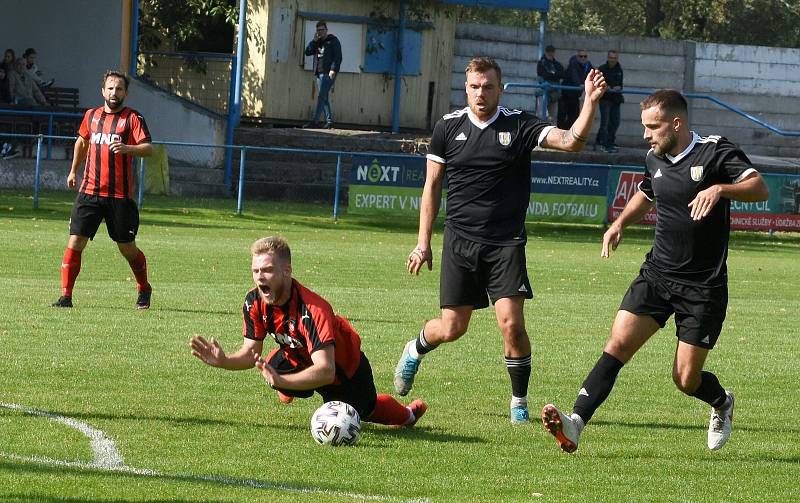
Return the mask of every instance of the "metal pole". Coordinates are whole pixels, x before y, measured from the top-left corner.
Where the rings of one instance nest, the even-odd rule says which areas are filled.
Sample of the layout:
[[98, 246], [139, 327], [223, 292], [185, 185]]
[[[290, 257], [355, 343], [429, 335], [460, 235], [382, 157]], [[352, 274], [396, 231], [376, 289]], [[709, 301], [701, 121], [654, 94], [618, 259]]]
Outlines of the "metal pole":
[[51, 158], [51, 150], [53, 130], [53, 113], [48, 116], [48, 133], [47, 150], [47, 159], [50, 160]]
[[130, 60], [129, 67], [129, 75], [133, 76], [137, 75], [138, 47], [138, 36], [139, 0], [133, 0], [132, 5], [131, 28]]
[[35, 170], [34, 193], [34, 201], [33, 205], [34, 209], [38, 209], [38, 200], [40, 187], [41, 159], [41, 153], [43, 138], [41, 134], [37, 136], [37, 144], [36, 159]]
[[245, 176], [245, 166], [246, 148], [242, 147], [240, 151], [239, 178], [238, 192], [237, 201], [237, 210], [236, 214], [241, 216], [243, 208], [244, 174]]
[[334, 222], [338, 222], [340, 191], [341, 165], [342, 155], [338, 153], [337, 158], [336, 174], [335, 187], [334, 204], [333, 215]]
[[[239, 9], [239, 18], [237, 42], [237, 51], [236, 55], [232, 60], [230, 94], [226, 136], [226, 145], [232, 145], [234, 129], [238, 126], [241, 114], [241, 94], [244, 53], [244, 44], [246, 36], [246, 16], [247, 0], [240, 0]], [[231, 148], [226, 148], [224, 172], [224, 184], [229, 192], [232, 188], [232, 152]]]
[[399, 20], [396, 39], [396, 49], [394, 81], [394, 88], [392, 120], [392, 133], [399, 133], [400, 113], [400, 99], [402, 71], [403, 66], [402, 62], [403, 38], [403, 34], [405, 27], [405, 8], [406, 0], [401, 0], [399, 10]]
[[139, 160], [140, 165], [138, 195], [137, 204], [140, 210], [142, 208], [144, 189], [145, 162], [145, 158], [141, 157]]

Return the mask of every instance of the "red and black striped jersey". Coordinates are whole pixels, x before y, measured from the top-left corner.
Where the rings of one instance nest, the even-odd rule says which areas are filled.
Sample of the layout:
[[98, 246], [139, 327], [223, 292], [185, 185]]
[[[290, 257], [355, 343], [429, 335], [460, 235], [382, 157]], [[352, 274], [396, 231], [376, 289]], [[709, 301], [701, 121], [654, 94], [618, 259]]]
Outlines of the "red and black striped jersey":
[[79, 192], [89, 195], [118, 198], [132, 198], [133, 190], [132, 161], [134, 156], [119, 153], [113, 154], [108, 147], [113, 140], [119, 140], [128, 145], [135, 145], [151, 142], [151, 137], [144, 118], [136, 111], [126, 106], [117, 112], [106, 113], [103, 106], [87, 110], [84, 116], [78, 134], [89, 143], [84, 173]]
[[335, 314], [328, 302], [293, 279], [290, 299], [282, 306], [266, 305], [261, 298], [257, 288], [251, 289], [246, 296], [243, 307], [243, 334], [245, 338], [261, 341], [269, 336], [280, 345], [285, 354], [285, 358], [299, 371], [313, 364], [311, 353], [334, 344], [335, 359], [337, 375], [341, 372], [349, 378], [354, 374], [360, 363], [361, 353], [359, 336], [347, 320]]

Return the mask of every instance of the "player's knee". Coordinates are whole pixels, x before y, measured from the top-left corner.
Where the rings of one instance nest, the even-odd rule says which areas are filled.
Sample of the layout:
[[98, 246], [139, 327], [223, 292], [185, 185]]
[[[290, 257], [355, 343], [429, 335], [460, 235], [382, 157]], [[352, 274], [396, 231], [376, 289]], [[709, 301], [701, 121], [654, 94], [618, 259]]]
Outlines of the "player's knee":
[[458, 322], [460, 321], [450, 321], [452, 322], [443, 323], [442, 330], [442, 336], [443, 342], [451, 342], [456, 340], [466, 333], [468, 325], [468, 323]]
[[699, 384], [699, 376], [697, 377], [690, 373], [673, 370], [673, 381], [678, 389], [685, 394], [689, 395], [695, 392]]

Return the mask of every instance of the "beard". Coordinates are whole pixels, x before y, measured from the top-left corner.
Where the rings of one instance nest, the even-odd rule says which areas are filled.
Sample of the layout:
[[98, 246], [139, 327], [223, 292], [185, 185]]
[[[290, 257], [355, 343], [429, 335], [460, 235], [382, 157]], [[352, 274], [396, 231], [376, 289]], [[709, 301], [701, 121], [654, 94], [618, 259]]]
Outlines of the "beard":
[[675, 148], [678, 143], [678, 137], [677, 133], [671, 133], [666, 136], [662, 142], [653, 147], [655, 153], [659, 155], [663, 155], [671, 152]]
[[107, 99], [105, 99], [105, 103], [107, 107], [111, 110], [116, 110], [120, 109], [123, 105], [124, 101], [124, 98], [112, 102], [111, 100]]

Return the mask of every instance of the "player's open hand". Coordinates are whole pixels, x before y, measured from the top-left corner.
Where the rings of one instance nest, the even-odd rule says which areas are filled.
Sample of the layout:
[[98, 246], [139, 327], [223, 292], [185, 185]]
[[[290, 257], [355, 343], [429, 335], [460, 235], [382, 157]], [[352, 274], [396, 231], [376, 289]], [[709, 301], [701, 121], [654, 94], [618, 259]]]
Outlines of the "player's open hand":
[[622, 237], [622, 231], [621, 227], [612, 224], [604, 234], [601, 253], [601, 258], [608, 258], [610, 255], [610, 251], [617, 249]]
[[210, 342], [198, 335], [193, 337], [190, 341], [191, 354], [210, 366], [219, 367], [226, 357], [224, 350], [221, 347], [217, 340], [216, 341], [213, 337]]
[[699, 192], [695, 197], [688, 205], [690, 209], [690, 216], [694, 221], [698, 221], [707, 216], [712, 209], [720, 199], [720, 194], [721, 190], [719, 186], [714, 185], [704, 190]]
[[264, 360], [261, 355], [257, 353], [253, 353], [255, 365], [260, 371], [262, 376], [270, 387], [275, 387], [275, 382], [278, 377], [278, 374], [273, 367], [269, 365], [269, 363]]
[[417, 245], [408, 256], [407, 263], [407, 269], [410, 274], [418, 275], [422, 267], [423, 263], [427, 263], [427, 267], [429, 271], [432, 270], [432, 252], [429, 246], [422, 247], [424, 246]]
[[607, 86], [603, 73], [596, 69], [592, 69], [588, 74], [585, 81], [585, 93], [588, 99], [593, 103], [597, 103], [605, 92], [606, 92]]

